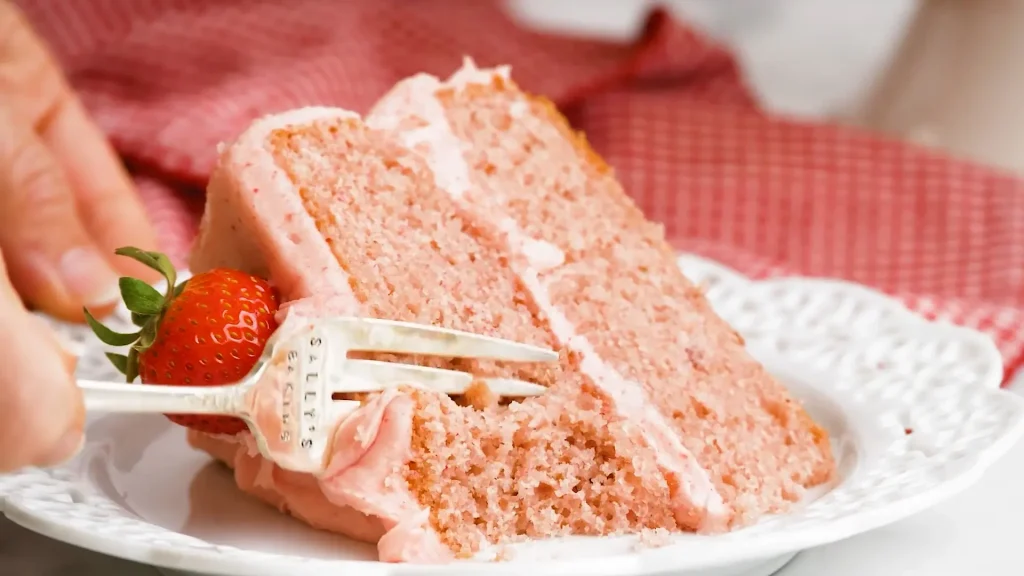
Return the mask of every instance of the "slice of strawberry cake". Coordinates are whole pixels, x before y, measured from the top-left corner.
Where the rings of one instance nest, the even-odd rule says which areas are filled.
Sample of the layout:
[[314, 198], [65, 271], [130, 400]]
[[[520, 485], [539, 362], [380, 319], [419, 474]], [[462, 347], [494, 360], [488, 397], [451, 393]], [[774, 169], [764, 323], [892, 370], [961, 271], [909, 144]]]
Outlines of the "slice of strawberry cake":
[[364, 119], [339, 109], [309, 108], [260, 119], [221, 153], [191, 265], [196, 272], [224, 265], [271, 279], [282, 296], [282, 331], [296, 318], [317, 315], [358, 315], [434, 324], [554, 348], [562, 355], [558, 365], [510, 365], [472, 360], [399, 358], [491, 376], [509, 376], [544, 384], [548, 394], [519, 402], [496, 402], [484, 389], [460, 399], [417, 390], [392, 390], [365, 399], [363, 408], [339, 424], [327, 471], [318, 477], [286, 471], [259, 456], [246, 432], [232, 438], [190, 432], [190, 442], [233, 467], [238, 486], [314, 526], [377, 544], [381, 561], [436, 562], [469, 557], [486, 544], [564, 535], [609, 535], [653, 530], [717, 532], [748, 524], [764, 514], [783, 512], [808, 488], [832, 479], [835, 471], [827, 434], [745, 350], [740, 336], [714, 313], [700, 290], [681, 275], [661, 227], [647, 221], [623, 191], [610, 170], [549, 103], [519, 91], [504, 69], [478, 70], [469, 61], [447, 82], [424, 74], [402, 81]]

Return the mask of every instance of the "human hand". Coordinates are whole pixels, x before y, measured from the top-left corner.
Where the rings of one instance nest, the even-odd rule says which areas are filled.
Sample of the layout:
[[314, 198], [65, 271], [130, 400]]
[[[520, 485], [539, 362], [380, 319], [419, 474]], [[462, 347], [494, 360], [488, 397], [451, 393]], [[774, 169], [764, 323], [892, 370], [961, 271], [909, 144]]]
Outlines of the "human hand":
[[140, 266], [118, 270], [113, 251], [124, 244], [155, 250], [155, 237], [126, 173], [112, 149], [67, 84], [56, 62], [11, 1], [0, 0], [0, 263], [0, 306], [0, 472], [25, 465], [54, 463], [74, 452], [81, 438], [83, 413], [80, 395], [72, 379], [73, 359], [66, 355], [50, 330], [27, 311], [26, 304], [65, 319], [81, 320], [83, 305], [100, 315], [112, 309], [117, 298], [118, 273], [145, 278], [153, 273]]

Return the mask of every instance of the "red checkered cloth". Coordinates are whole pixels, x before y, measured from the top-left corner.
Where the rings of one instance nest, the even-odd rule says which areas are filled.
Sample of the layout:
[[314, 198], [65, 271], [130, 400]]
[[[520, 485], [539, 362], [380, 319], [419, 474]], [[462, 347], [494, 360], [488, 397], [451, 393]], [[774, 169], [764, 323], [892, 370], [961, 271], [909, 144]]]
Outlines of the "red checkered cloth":
[[659, 11], [652, 14], [637, 42], [626, 44], [541, 35], [517, 26], [496, 3], [482, 0], [420, 1], [399, 0], [267, 2], [236, 0], [22, 0], [23, 10], [53, 47], [83, 99], [131, 167], [168, 253], [180, 259], [189, 248], [202, 204], [201, 191], [214, 162], [217, 143], [231, 139], [258, 115], [316, 103], [364, 111], [397, 80], [422, 70], [447, 77], [468, 53], [481, 65], [512, 64], [514, 78], [525, 89], [550, 96], [617, 171], [626, 189], [651, 218], [665, 223], [669, 239], [680, 249], [709, 256], [755, 277], [792, 274], [844, 278], [880, 288], [928, 317], [946, 319], [989, 333], [999, 345], [1009, 374], [1021, 364], [1024, 340], [1024, 182], [987, 168], [856, 130], [773, 117], [759, 109], [730, 53]]

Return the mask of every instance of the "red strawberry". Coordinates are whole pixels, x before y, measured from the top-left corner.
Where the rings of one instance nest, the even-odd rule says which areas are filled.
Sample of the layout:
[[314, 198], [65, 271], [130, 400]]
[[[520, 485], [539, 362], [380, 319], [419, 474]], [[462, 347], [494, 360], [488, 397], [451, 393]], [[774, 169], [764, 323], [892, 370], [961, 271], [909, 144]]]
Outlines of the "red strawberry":
[[[131, 383], [138, 375], [145, 384], [208, 386], [237, 383], [251, 370], [277, 326], [275, 315], [278, 309], [278, 296], [267, 281], [240, 271], [221, 268], [199, 274], [176, 286], [174, 267], [164, 255], [129, 247], [116, 250], [117, 254], [130, 257], [162, 273], [167, 280], [169, 289], [163, 294], [141, 280], [125, 277], [120, 279], [121, 294], [139, 331], [131, 334], [117, 333], [102, 325], [86, 311], [86, 319], [100, 340], [112, 346], [132, 345], [127, 355], [107, 353], [108, 357]], [[195, 430], [216, 434], [235, 434], [246, 429], [244, 422], [237, 418], [194, 415], [166, 415], [171, 421]]]

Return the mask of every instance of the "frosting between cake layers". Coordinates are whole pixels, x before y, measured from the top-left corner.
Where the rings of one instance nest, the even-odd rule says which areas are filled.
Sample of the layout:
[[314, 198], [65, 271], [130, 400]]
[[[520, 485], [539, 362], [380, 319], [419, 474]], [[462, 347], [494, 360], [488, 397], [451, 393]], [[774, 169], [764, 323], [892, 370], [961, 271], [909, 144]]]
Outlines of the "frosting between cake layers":
[[[688, 451], [657, 409], [646, 401], [641, 384], [627, 379], [602, 360], [586, 337], [576, 333], [574, 326], [551, 301], [548, 288], [540, 281], [540, 273], [557, 267], [564, 262], [564, 253], [554, 245], [527, 236], [510, 217], [499, 222], [499, 227], [505, 234], [510, 251], [519, 255], [511, 264], [547, 319], [558, 342], [581, 355], [581, 369], [612, 399], [618, 411], [639, 422], [642, 435], [655, 450], [659, 464], [665, 470], [671, 472], [683, 486], [674, 495], [674, 508], [679, 516], [685, 516], [696, 507], [703, 510], [702, 529], [716, 530], [724, 526], [729, 511], [707, 474]], [[466, 208], [465, 189], [471, 179], [469, 168], [462, 154], [461, 143], [450, 127], [441, 102], [437, 97], [437, 91], [449, 87], [462, 88], [469, 84], [490, 84], [496, 76], [508, 78], [507, 67], [496, 70], [479, 70], [468, 57], [450, 80], [443, 84], [434, 76], [421, 74], [400, 83], [382, 99], [365, 119], [373, 127], [397, 132], [408, 147], [421, 151], [436, 177], [436, 184]], [[417, 117], [427, 124], [411, 130], [402, 130], [410, 116]], [[450, 188], [449, 182], [460, 182], [460, 187]], [[516, 105], [528, 106], [521, 99]]]
[[[430, 144], [432, 149], [438, 149], [439, 153], [431, 156], [429, 164], [437, 184], [455, 198], [461, 197], [470, 187], [469, 174], [465, 167], [461, 149], [461, 143], [448, 128], [444, 110], [436, 100], [419, 100], [412, 99], [393, 102], [395, 106], [416, 109], [418, 116], [424, 120], [426, 124], [413, 129], [401, 132], [402, 141], [407, 147], [415, 149], [422, 144]], [[400, 127], [389, 122], [397, 116], [383, 115], [378, 123], [374, 121], [375, 116], [371, 115], [365, 120], [369, 126], [387, 130], [394, 130]], [[426, 87], [437, 80], [425, 74], [419, 74], [405, 81], [414, 85], [422, 84]], [[440, 148], [432, 145], [437, 143], [444, 143]]]

